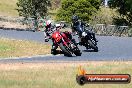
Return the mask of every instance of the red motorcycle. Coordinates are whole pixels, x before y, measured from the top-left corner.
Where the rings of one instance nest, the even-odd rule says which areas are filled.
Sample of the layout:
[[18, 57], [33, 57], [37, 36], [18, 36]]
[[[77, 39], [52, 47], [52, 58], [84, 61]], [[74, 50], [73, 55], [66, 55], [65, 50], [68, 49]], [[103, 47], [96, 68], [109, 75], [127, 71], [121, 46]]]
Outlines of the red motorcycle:
[[64, 54], [64, 56], [66, 56], [71, 57], [73, 53], [74, 54], [77, 56], [81, 56], [81, 54], [82, 54], [77, 45], [75, 42], [75, 39], [74, 42], [68, 38], [68, 37], [63, 31], [62, 33], [58, 31], [55, 31], [52, 35], [53, 42], [58, 45]]

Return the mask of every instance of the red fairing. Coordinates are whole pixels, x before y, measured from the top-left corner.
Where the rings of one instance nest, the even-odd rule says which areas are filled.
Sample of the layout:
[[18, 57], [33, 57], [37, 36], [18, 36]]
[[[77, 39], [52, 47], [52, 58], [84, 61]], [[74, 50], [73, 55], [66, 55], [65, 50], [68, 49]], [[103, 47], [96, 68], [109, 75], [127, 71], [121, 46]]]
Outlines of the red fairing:
[[65, 33], [62, 33], [63, 39], [66, 40], [64, 41], [68, 43], [70, 41], [68, 37]]
[[54, 42], [59, 42], [62, 38], [63, 37], [59, 34], [61, 33], [57, 31], [53, 33], [52, 36], [52, 38], [56, 41]]
[[63, 44], [66, 45], [67, 45], [67, 42], [68, 44], [70, 40], [69, 39], [67, 35], [67, 33], [61, 33], [58, 31], [57, 31], [52, 34], [52, 38], [53, 38], [55, 43], [59, 43], [62, 39]]

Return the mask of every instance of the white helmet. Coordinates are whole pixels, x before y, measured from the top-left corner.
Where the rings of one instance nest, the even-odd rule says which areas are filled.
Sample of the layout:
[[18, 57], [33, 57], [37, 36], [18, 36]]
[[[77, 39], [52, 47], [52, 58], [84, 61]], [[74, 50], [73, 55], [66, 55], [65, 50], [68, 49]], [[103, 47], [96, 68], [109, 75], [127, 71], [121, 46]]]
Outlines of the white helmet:
[[55, 28], [61, 27], [61, 25], [59, 24], [54, 25], [57, 27]]
[[47, 20], [46, 25], [47, 25], [51, 24], [51, 20]]

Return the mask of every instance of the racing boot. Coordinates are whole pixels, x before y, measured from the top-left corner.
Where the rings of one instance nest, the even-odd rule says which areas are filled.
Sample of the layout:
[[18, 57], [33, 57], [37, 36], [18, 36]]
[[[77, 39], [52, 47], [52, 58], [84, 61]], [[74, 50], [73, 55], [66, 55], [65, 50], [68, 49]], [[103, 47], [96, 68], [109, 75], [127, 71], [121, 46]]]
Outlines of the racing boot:
[[51, 54], [56, 55], [57, 54], [55, 49], [51, 49]]
[[47, 38], [45, 38], [45, 42], [48, 42], [50, 40]]
[[93, 39], [95, 42], [99, 42], [98, 41], [94, 36]]
[[51, 54], [55, 55], [60, 54], [65, 54], [60, 50], [51, 49]]
[[99, 42], [98, 41], [95, 37], [95, 33], [92, 33], [93, 39], [95, 42]]

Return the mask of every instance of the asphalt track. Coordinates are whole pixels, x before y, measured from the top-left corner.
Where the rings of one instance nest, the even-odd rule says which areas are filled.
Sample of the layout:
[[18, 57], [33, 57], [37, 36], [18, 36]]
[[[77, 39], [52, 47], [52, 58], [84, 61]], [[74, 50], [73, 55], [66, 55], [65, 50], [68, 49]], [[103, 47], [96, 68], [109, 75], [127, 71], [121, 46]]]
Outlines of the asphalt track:
[[[82, 56], [65, 57], [62, 55], [53, 56], [53, 55], [42, 56], [26, 57], [22, 58], [6, 59], [1, 59], [0, 62], [31, 62], [39, 62], [56, 61], [131, 61], [132, 59], [132, 37], [124, 37], [108, 36], [96, 36], [99, 42], [98, 41], [99, 52], [94, 52], [91, 50], [86, 50], [85, 47], [81, 46], [79, 46], [82, 52]], [[4, 37], [14, 39], [19, 39], [26, 40], [35, 41], [43, 43], [45, 43], [44, 40], [44, 36], [42, 32], [38, 32], [22, 31], [18, 31], [12, 30], [14, 31], [6, 30], [0, 30], [0, 37]], [[50, 41], [49, 43], [51, 43]]]

